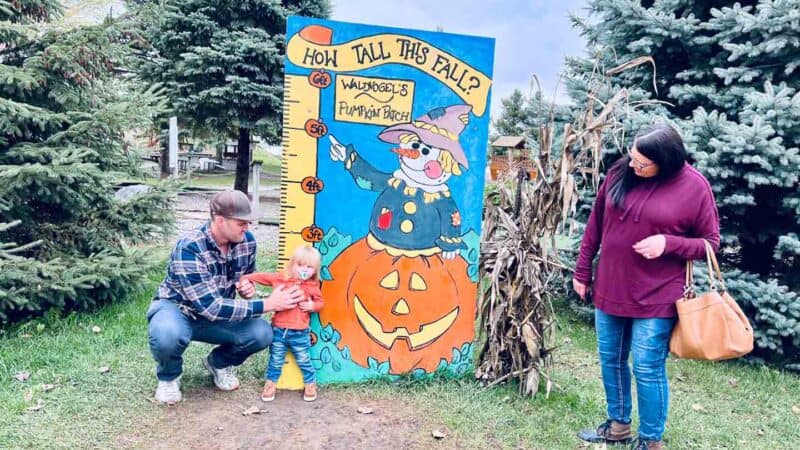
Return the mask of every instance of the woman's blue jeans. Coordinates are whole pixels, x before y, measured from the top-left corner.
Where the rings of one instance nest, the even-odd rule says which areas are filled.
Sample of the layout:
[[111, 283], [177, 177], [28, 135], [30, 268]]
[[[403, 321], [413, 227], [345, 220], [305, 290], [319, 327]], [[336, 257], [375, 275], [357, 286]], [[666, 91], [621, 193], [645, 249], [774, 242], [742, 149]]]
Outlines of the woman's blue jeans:
[[607, 410], [608, 418], [623, 423], [630, 423], [632, 410], [631, 378], [628, 360], [631, 350], [633, 355], [633, 370], [636, 380], [638, 411], [640, 419], [639, 438], [654, 440], [661, 440], [665, 427], [669, 402], [669, 390], [666, 369], [666, 360], [669, 350], [669, 341], [676, 319], [672, 318], [629, 318], [610, 315], [596, 309], [595, 320], [602, 376], [607, 402]]

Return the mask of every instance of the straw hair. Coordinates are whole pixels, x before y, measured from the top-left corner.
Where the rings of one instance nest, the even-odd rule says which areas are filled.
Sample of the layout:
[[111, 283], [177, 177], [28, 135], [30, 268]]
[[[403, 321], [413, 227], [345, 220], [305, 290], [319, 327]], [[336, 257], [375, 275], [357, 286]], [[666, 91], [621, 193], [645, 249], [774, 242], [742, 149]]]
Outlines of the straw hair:
[[458, 163], [455, 160], [450, 152], [444, 150], [443, 149], [439, 155], [438, 160], [442, 166], [442, 170], [447, 173], [451, 173], [456, 176], [458, 176], [462, 173]]
[[419, 137], [415, 134], [411, 133], [407, 133], [399, 136], [399, 140], [401, 144], [406, 144], [414, 142], [418, 142], [420, 141]]
[[284, 273], [287, 278], [293, 278], [292, 267], [296, 264], [302, 264], [310, 266], [314, 268], [314, 274], [310, 279], [320, 281], [321, 260], [321, 256], [318, 250], [311, 246], [307, 246], [303, 245], [296, 248], [291, 257], [289, 262], [284, 269]]

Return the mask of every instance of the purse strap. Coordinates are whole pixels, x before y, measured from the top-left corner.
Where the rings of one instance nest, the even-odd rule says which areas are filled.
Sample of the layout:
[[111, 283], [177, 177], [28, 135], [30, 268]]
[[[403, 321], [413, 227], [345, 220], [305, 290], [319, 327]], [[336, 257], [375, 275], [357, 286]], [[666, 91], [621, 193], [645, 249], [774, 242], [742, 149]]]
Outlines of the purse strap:
[[[722, 292], [726, 292], [727, 290], [715, 253], [712, 246], [707, 240], [703, 240], [705, 245], [707, 258], [710, 262], [709, 266], [709, 275], [713, 280], [713, 274], [717, 275], [715, 281], [719, 283], [721, 293]], [[711, 269], [713, 267], [714, 272], [712, 275]]]
[[[708, 278], [710, 289], [725, 292], [727, 289], [713, 248], [707, 240], [703, 239], [708, 272]], [[690, 299], [697, 297], [694, 289], [693, 268], [693, 264], [692, 260], [686, 260], [686, 269], [684, 291], [684, 298]]]

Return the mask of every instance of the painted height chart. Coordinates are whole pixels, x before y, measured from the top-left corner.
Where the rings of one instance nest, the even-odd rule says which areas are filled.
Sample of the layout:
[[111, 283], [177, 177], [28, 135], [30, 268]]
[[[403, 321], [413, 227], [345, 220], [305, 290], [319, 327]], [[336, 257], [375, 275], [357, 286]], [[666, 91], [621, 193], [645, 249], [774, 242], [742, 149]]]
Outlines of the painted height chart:
[[414, 30], [396, 29], [290, 16], [287, 31], [281, 221], [279, 240], [281, 265], [296, 246], [312, 243], [323, 254], [322, 285], [325, 308], [312, 318], [312, 357], [320, 382], [351, 381], [385, 375], [446, 371], [457, 374], [471, 367], [476, 310], [479, 243], [494, 45], [494, 39]]

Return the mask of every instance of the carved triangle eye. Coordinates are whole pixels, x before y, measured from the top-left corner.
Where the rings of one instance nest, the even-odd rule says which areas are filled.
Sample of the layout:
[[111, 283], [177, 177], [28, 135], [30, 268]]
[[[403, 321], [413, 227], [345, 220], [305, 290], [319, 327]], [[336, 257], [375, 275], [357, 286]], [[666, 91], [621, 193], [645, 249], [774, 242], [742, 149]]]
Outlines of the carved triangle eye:
[[399, 274], [397, 270], [390, 273], [383, 278], [379, 283], [382, 288], [393, 290], [397, 290], [399, 286]]
[[427, 285], [424, 279], [416, 272], [412, 272], [411, 278], [410, 279], [409, 288], [414, 291], [424, 291], [428, 289]]

